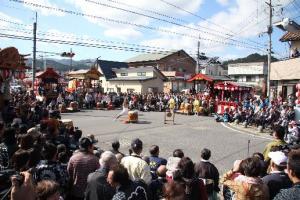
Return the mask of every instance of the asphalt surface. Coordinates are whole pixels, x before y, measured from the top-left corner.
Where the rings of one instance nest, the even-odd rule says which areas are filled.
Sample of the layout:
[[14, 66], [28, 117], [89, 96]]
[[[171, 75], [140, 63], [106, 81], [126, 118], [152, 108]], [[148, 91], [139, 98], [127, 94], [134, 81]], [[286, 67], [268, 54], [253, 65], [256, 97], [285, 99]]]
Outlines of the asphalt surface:
[[179, 148], [183, 150], [186, 156], [191, 158], [195, 162], [200, 161], [200, 152], [202, 148], [209, 148], [212, 152], [211, 162], [215, 164], [221, 173], [231, 168], [234, 161], [238, 159], [242, 159], [248, 157], [248, 141], [250, 142], [249, 147], [249, 154], [256, 152], [262, 152], [266, 144], [270, 141], [269, 138], [254, 135], [228, 127], [224, 124], [215, 122], [212, 117], [190, 116], [175, 114], [175, 124], [170, 123], [164, 124], [164, 112], [139, 112], [139, 123], [135, 124], [126, 124], [122, 121], [126, 120], [127, 115], [122, 117], [114, 122], [114, 118], [121, 110], [108, 111], [98, 110], [84, 110], [79, 112], [62, 114], [62, 119], [72, 119], [75, 126], [82, 130], [84, 135], [90, 134], [94, 134], [99, 141], [97, 145], [104, 150], [110, 150], [112, 141], [118, 139], [121, 144], [121, 150], [127, 154], [132, 138], [140, 138], [144, 143], [143, 155], [149, 155], [148, 149], [151, 145], [155, 144], [160, 147], [160, 155], [166, 158], [172, 155], [173, 150]]

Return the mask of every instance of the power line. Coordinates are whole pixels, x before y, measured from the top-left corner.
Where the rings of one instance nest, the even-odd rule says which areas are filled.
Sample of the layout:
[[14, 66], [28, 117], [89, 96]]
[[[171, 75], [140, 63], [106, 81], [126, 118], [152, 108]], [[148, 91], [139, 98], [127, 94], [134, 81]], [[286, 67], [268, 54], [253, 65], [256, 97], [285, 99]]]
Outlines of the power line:
[[[206, 21], [212, 24], [217, 27], [221, 28], [232, 33], [230, 36], [232, 36], [237, 35], [236, 33], [229, 29], [225, 27], [215, 23], [214, 22], [209, 20], [194, 13], [184, 9], [176, 5], [164, 0], [159, 0], [162, 2], [168, 5], [176, 8], [187, 13], [200, 19], [204, 21]], [[261, 45], [261, 44], [255, 41], [249, 39], [245, 39], [251, 42], [258, 44], [256, 45]], [[232, 37], [228, 37], [230, 38]]]
[[[74, 15], [87, 17], [96, 19], [100, 19], [102, 20], [120, 24], [135, 26], [141, 28], [150, 29], [150, 30], [163, 32], [180, 36], [185, 37], [193, 38], [198, 40], [199, 38], [196, 36], [188, 34], [180, 33], [173, 31], [168, 30], [150, 26], [135, 23], [126, 21], [112, 19], [99, 16], [91, 15], [92, 14], [83, 13], [75, 11], [52, 7], [34, 3], [26, 2], [22, 0], [9, 0], [17, 3], [21, 3], [29, 5], [36, 7], [43, 8], [51, 10], [53, 10], [69, 14], [73, 14]], [[237, 46], [244, 48], [253, 49], [261, 51], [262, 49], [256, 47], [250, 46], [244, 46], [239, 44], [226, 42], [218, 40], [216, 40], [208, 38], [201, 37], [200, 39], [203, 40], [209, 41], [222, 44], [224, 45]]]
[[[147, 14], [141, 13], [126, 9], [99, 2], [98, 2], [91, 0], [84, 0], [87, 2], [111, 8], [119, 10], [133, 14], [134, 14], [149, 18], [164, 22], [181, 27], [196, 31], [199, 31], [207, 34], [216, 36], [224, 38], [226, 38], [226, 36], [225, 36], [211, 32], [201, 30], [201, 29], [191, 27], [183, 24], [178, 24], [180, 23], [170, 21], [160, 18], [148, 15]], [[232, 39], [229, 39], [229, 40], [240, 43], [249, 45], [253, 45], [245, 42], [244, 42]], [[203, 27], [201, 28], [205, 28], [207, 27]]]

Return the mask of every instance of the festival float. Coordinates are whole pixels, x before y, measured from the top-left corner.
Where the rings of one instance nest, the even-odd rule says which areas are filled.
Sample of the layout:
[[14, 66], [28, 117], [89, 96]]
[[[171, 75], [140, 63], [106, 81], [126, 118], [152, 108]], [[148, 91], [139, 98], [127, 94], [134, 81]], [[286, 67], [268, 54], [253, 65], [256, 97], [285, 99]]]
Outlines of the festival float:
[[21, 80], [25, 78], [25, 72], [27, 68], [25, 65], [26, 58], [25, 57], [30, 55], [25, 55], [19, 54], [19, 50], [14, 47], [6, 47], [8, 48], [0, 49], [0, 109], [2, 109], [4, 100], [9, 99], [10, 99], [10, 83], [13, 79], [21, 79]]
[[244, 97], [251, 95], [252, 95], [253, 91], [252, 87], [248, 85], [240, 83], [227, 81], [222, 81], [224, 82], [219, 82], [215, 84], [214, 85], [214, 94], [216, 97], [216, 111], [218, 114], [222, 114], [227, 110], [229, 110], [234, 109], [238, 107], [239, 103], [243, 101]]

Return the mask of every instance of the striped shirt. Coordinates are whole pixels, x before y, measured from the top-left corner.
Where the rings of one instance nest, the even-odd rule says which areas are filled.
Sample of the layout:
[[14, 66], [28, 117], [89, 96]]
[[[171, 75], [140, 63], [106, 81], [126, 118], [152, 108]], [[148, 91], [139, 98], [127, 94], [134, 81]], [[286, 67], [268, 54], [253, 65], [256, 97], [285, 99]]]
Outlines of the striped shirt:
[[78, 152], [73, 155], [70, 159], [67, 169], [71, 180], [72, 186], [71, 191], [71, 195], [77, 197], [84, 197], [84, 193], [87, 185], [87, 178], [89, 174], [95, 171], [99, 168], [99, 165], [98, 158], [92, 154], [83, 152]]

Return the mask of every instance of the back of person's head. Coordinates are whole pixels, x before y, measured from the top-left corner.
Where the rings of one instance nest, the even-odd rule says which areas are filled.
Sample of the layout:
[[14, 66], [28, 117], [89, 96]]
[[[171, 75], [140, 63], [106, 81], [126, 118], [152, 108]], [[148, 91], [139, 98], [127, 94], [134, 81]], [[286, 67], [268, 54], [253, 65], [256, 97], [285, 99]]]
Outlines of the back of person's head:
[[155, 145], [152, 145], [149, 150], [150, 155], [153, 156], [158, 156], [159, 154], [159, 146]]
[[184, 157], [184, 153], [183, 152], [181, 149], [175, 149], [173, 152], [173, 157], [183, 158]]
[[52, 180], [44, 180], [39, 182], [38, 181], [36, 188], [35, 187], [36, 192], [37, 200], [44, 200], [55, 199], [54, 196], [58, 195], [59, 198], [59, 188], [60, 190], [59, 184]]
[[278, 125], [274, 127], [273, 131], [275, 135], [275, 137], [277, 137], [279, 139], [283, 140], [285, 133], [285, 131], [283, 127]]
[[253, 153], [252, 157], [255, 157], [261, 160], [264, 160], [264, 158], [263, 154], [259, 152], [254, 152], [256, 153]]
[[56, 145], [52, 144], [54, 143], [49, 143], [47, 142], [44, 146], [42, 152], [42, 153], [44, 157], [44, 159], [48, 160], [52, 160], [57, 154], [57, 149]]
[[14, 153], [12, 157], [12, 162], [15, 170], [18, 171], [23, 171], [27, 170], [28, 164], [30, 157], [30, 152], [26, 150], [19, 149], [19, 150]]
[[128, 172], [126, 168], [122, 165], [119, 165], [114, 168], [113, 168], [112, 172], [113, 170], [113, 175], [112, 180], [114, 183], [118, 183], [122, 186], [127, 185], [129, 182], [130, 181]]
[[142, 151], [143, 147], [143, 143], [140, 139], [136, 138], [137, 139], [132, 140], [131, 147], [132, 151], [137, 154], [140, 154]]
[[209, 149], [205, 148], [201, 151], [201, 158], [205, 160], [209, 160], [211, 156], [211, 151]]
[[118, 151], [120, 147], [120, 144], [118, 140], [112, 142], [112, 146], [113, 150]]
[[184, 185], [174, 181], [170, 181], [172, 182], [167, 182], [164, 186], [163, 190], [164, 196], [166, 200], [184, 200], [186, 199], [185, 194], [185, 189]]
[[101, 167], [106, 167], [110, 169], [112, 167], [116, 165], [117, 165], [117, 159], [115, 155], [115, 154], [110, 151], [106, 151], [102, 153], [101, 156], [100, 160], [99, 161]]
[[194, 164], [190, 158], [188, 157], [185, 157], [181, 158], [181, 159], [178, 164], [178, 168], [181, 173], [181, 174], [183, 178], [192, 178], [194, 175]]
[[293, 176], [299, 179], [300, 179], [300, 150], [292, 150], [288, 155], [288, 172], [290, 169], [292, 176]]
[[86, 151], [86, 153], [89, 149], [90, 148], [93, 146], [92, 140], [91, 139], [87, 137], [84, 137], [80, 139], [79, 142], [79, 146], [81, 151]]
[[166, 175], [167, 169], [165, 165], [160, 165], [157, 170], [156, 173], [158, 177], [166, 177]]
[[253, 158], [249, 157], [251, 158], [248, 158], [242, 161], [243, 167], [245, 169], [243, 169], [246, 176], [251, 177], [258, 177], [260, 175], [262, 168], [261, 170], [261, 165], [259, 159], [257, 158], [251, 157]]
[[65, 144], [60, 144], [58, 145], [57, 146], [57, 151], [58, 153], [67, 152], [67, 149]]
[[23, 134], [25, 135], [21, 135], [19, 136], [20, 146], [21, 149], [27, 150], [33, 147], [33, 144], [34, 140], [32, 136], [28, 134]]

